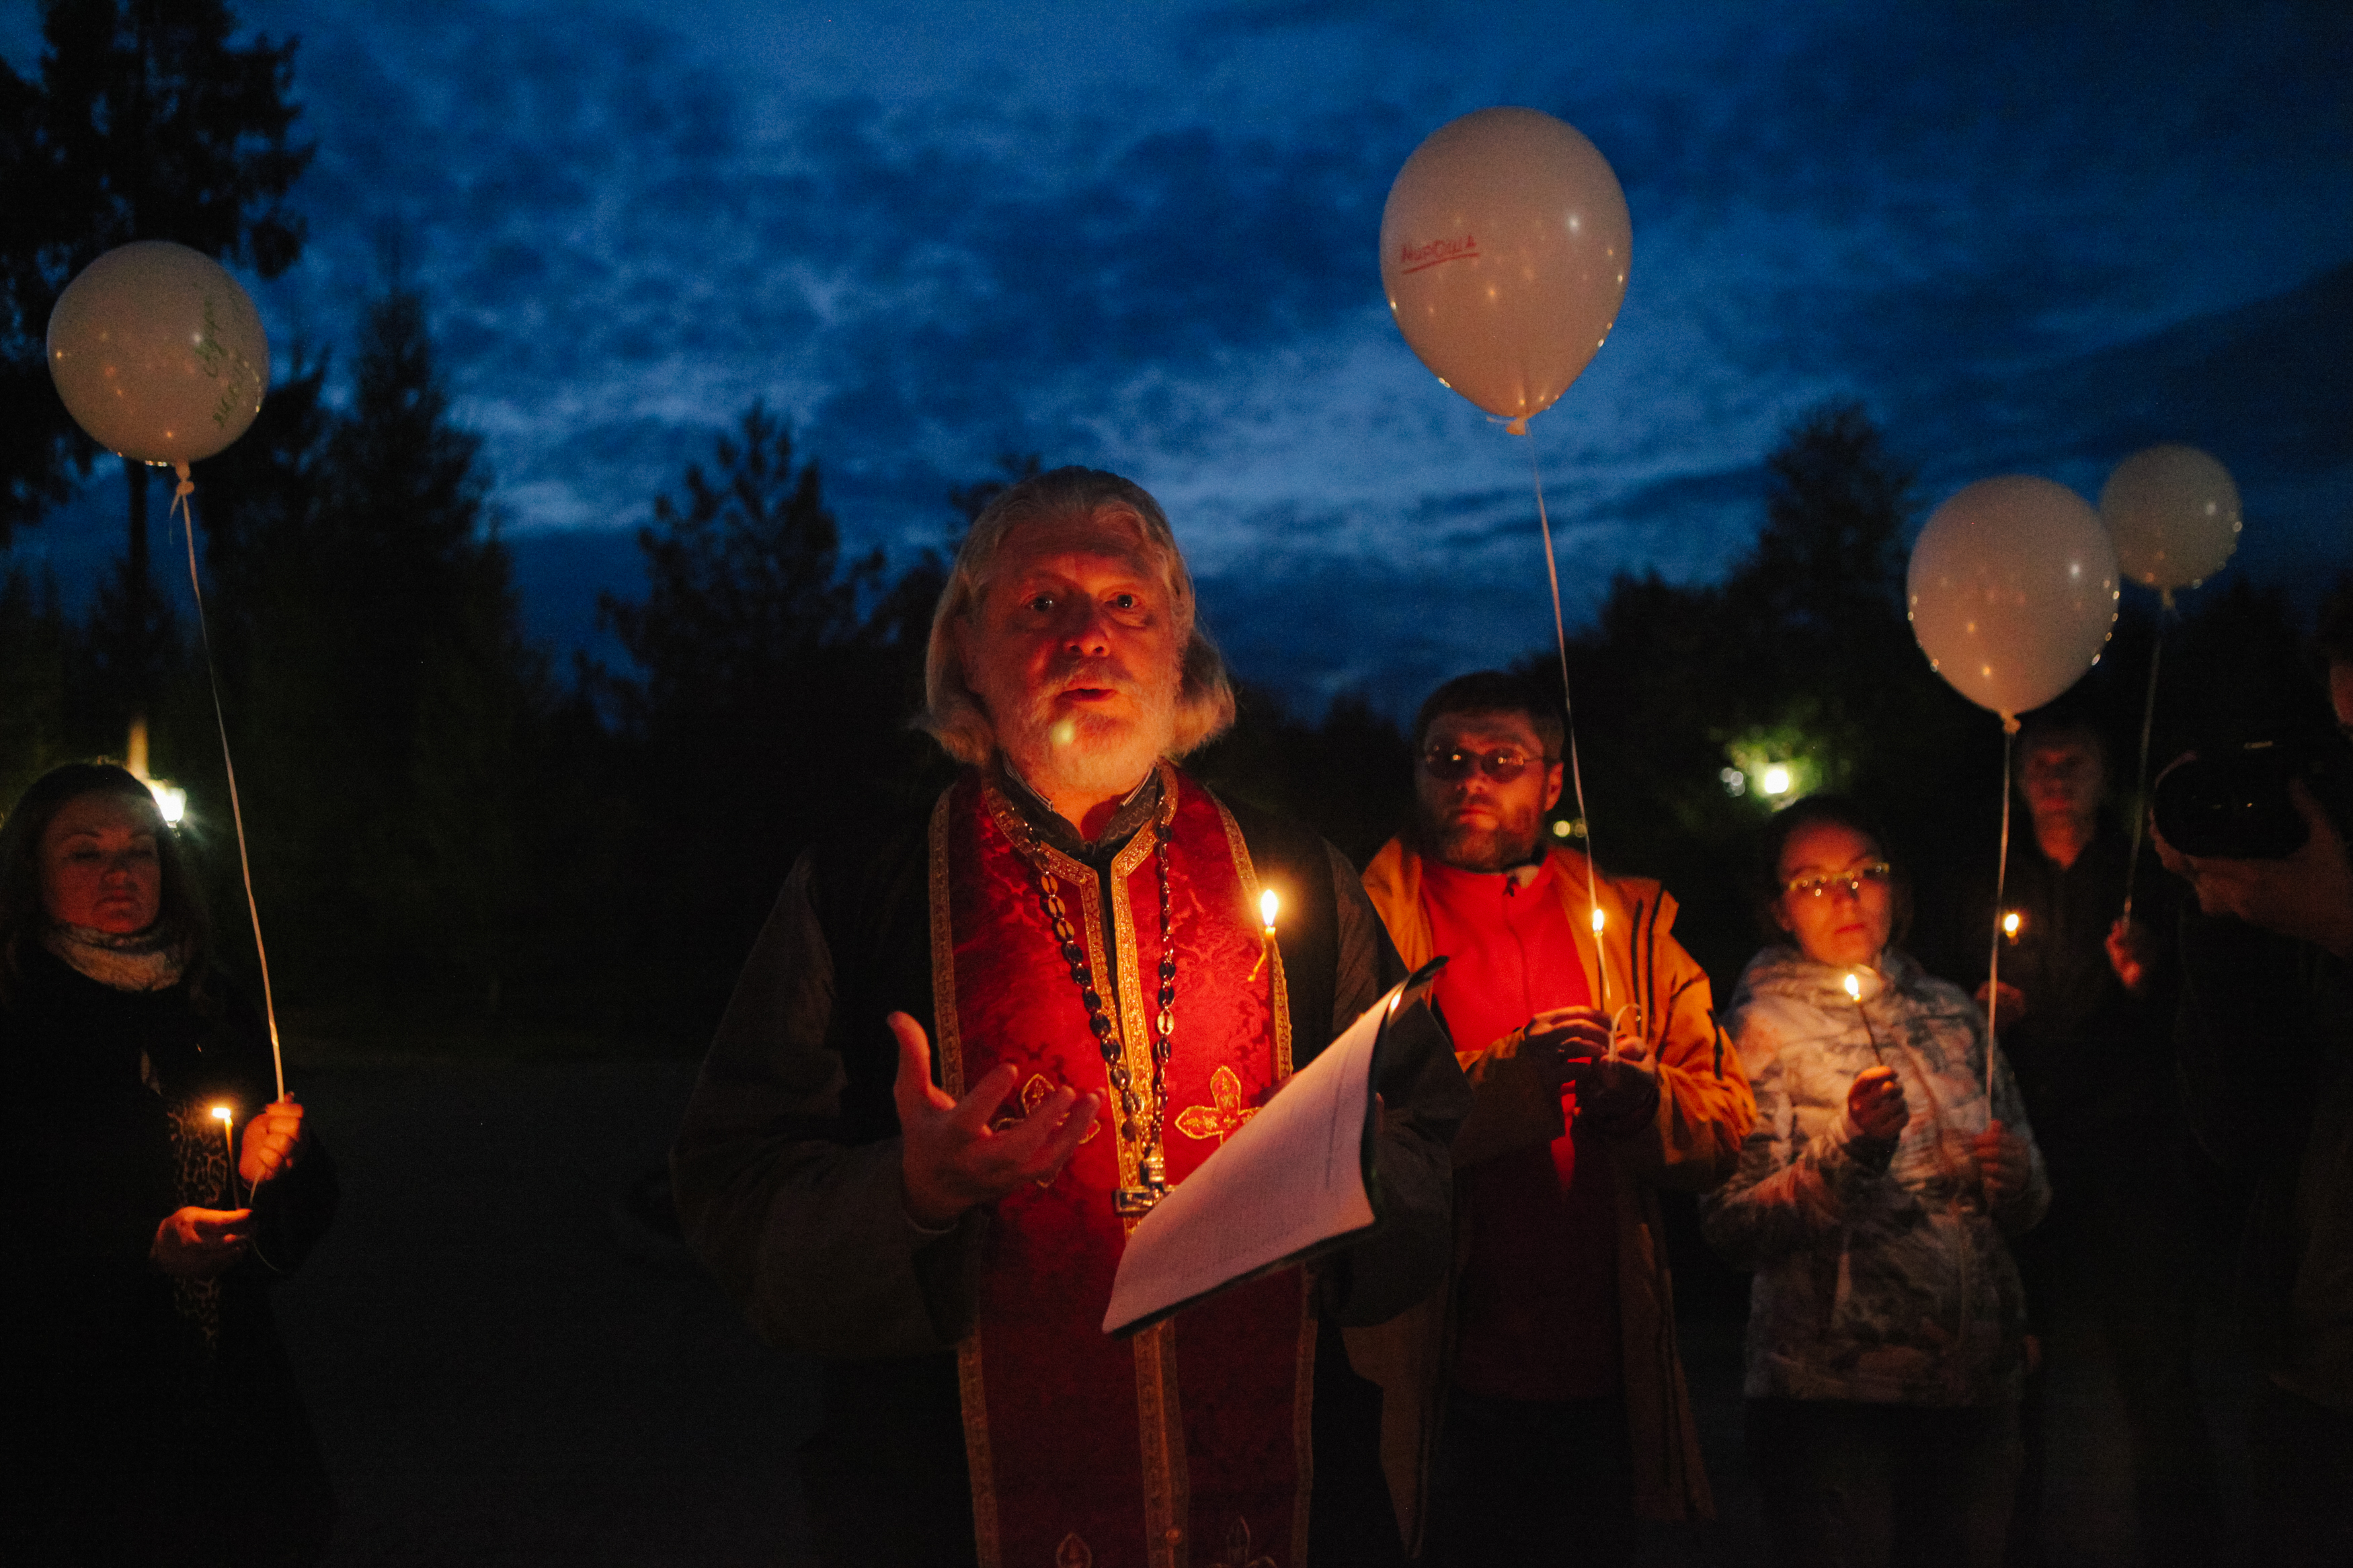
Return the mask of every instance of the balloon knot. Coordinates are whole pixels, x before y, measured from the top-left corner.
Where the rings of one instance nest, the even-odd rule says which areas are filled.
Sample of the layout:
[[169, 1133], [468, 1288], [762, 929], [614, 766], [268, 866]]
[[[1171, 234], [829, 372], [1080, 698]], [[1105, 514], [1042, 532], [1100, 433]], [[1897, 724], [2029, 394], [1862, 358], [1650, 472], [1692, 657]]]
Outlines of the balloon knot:
[[1526, 436], [1528, 432], [1526, 416], [1523, 416], [1511, 420], [1505, 425], [1506, 433], [1514, 436]]
[[2173, 588], [2160, 589], [2160, 608], [2163, 613], [2171, 613], [2176, 609], [2176, 604]]
[[2021, 722], [2016, 716], [2005, 713], [2000, 716], [2005, 734], [2015, 735], [2021, 731]]
[[176, 497], [183, 498], [192, 495], [195, 489], [192, 479], [183, 477], [176, 485], [174, 493]]

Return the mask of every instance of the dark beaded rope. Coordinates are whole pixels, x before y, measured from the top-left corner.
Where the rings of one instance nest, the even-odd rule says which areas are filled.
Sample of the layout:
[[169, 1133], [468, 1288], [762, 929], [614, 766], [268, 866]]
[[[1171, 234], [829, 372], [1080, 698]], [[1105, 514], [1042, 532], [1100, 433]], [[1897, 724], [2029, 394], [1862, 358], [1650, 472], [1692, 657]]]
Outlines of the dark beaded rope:
[[[1055, 939], [1081, 995], [1120, 1108], [1122, 1137], [1131, 1142], [1143, 1142], [1143, 1166], [1148, 1184], [1162, 1180], [1166, 1068], [1173, 1053], [1173, 1010], [1176, 967], [1170, 939], [1173, 919], [1170, 871], [1171, 822], [1155, 818], [1153, 826], [1159, 898], [1160, 950], [1158, 1006], [1151, 1045], [1152, 1075], [1148, 1102], [1135, 1091], [1107, 1005], [1096, 986], [1085, 949], [1070, 921], [1056, 880], [1048, 868], [1032, 828], [1024, 848], [1039, 878], [1042, 904]], [[1136, 1117], [1148, 1110], [1148, 1133], [1140, 1134]]]

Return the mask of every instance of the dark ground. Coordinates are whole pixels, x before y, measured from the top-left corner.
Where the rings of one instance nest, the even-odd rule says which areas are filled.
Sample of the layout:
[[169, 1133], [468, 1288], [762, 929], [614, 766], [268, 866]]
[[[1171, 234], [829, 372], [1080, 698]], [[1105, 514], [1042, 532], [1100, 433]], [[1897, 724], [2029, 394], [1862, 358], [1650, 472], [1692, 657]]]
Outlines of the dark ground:
[[[301, 1273], [279, 1288], [279, 1310], [343, 1508], [334, 1564], [797, 1565], [807, 1562], [790, 1452], [815, 1415], [810, 1367], [760, 1345], [712, 1284], [628, 1216], [632, 1188], [659, 1165], [693, 1078], [691, 1063], [523, 1064], [423, 1058], [295, 1066], [294, 1084], [342, 1166], [345, 1201], [337, 1226]], [[1721, 1516], [1712, 1523], [1651, 1529], [1644, 1558], [1658, 1568], [1724, 1568], [1762, 1563], [1755, 1499], [1740, 1467], [1738, 1376], [1745, 1282], [1678, 1247], [1683, 1343]], [[2052, 1492], [2046, 1548], [2051, 1563], [2122, 1568], [2134, 1562], [2114, 1398], [2104, 1369], [2063, 1342]], [[2222, 1321], [2228, 1258], [2219, 1252], [2205, 1273], [2216, 1307], [2203, 1349], [2228, 1496], [2244, 1495], [2235, 1418], [2245, 1376]]]

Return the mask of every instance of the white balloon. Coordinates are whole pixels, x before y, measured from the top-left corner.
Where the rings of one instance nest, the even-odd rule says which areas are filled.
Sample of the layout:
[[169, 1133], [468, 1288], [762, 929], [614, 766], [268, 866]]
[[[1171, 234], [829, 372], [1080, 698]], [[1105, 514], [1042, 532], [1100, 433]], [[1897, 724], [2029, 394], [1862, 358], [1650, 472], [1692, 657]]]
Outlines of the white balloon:
[[47, 335], [47, 358], [58, 393], [79, 425], [104, 447], [132, 460], [181, 465], [212, 456], [243, 435], [258, 413], [268, 384], [269, 357], [267, 337], [250, 298], [227, 269], [198, 251], [167, 241], [138, 241], [101, 254], [67, 286], [51, 314]]
[[1514, 429], [1555, 402], [1598, 353], [1622, 302], [1630, 259], [1630, 220], [1621, 188], [1606, 158], [1575, 128], [1540, 110], [1500, 106], [1465, 115], [1433, 132], [1404, 163], [1387, 199], [1380, 232], [1380, 273], [1394, 318], [1410, 347], [1441, 382], [1491, 415], [1515, 421]]
[[2111, 533], [2123, 575], [2137, 583], [2167, 593], [2198, 584], [2221, 568], [2234, 552], [2242, 526], [2240, 498], [2230, 474], [2219, 461], [2195, 447], [2162, 444], [2134, 454], [2117, 466], [2102, 489], [2099, 510]]
[[1906, 577], [1910, 616], [1916, 639], [1936, 671], [1970, 700], [2010, 719], [2057, 699], [2095, 663], [2113, 628], [2120, 593], [2116, 554], [2107, 532], [2092, 508], [2072, 490], [2042, 478], [2009, 476], [1973, 482], [1936, 509], [1915, 544]]

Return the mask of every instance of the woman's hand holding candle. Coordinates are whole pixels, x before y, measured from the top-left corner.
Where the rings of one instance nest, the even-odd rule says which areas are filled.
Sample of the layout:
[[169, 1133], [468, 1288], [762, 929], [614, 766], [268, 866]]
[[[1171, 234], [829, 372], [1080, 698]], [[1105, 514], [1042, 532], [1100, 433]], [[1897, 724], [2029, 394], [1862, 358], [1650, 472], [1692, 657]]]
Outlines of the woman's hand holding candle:
[[303, 1108], [290, 1096], [267, 1104], [246, 1124], [238, 1173], [248, 1190], [295, 1163], [302, 1136]]
[[1990, 1123], [1988, 1131], [1971, 1140], [1971, 1152], [1978, 1165], [1988, 1208], [2000, 1210], [2025, 1192], [2031, 1171], [2030, 1158], [2025, 1142], [1996, 1121]]
[[1893, 1068], [1882, 1066], [1865, 1068], [1853, 1079], [1847, 1096], [1847, 1115], [1864, 1135], [1891, 1142], [1900, 1138], [1908, 1121], [1908, 1108], [1901, 1083]]
[[246, 1251], [250, 1209], [217, 1210], [189, 1206], [174, 1212], [160, 1223], [151, 1246], [150, 1259], [161, 1272], [180, 1278], [204, 1279], [215, 1276], [235, 1264]]

